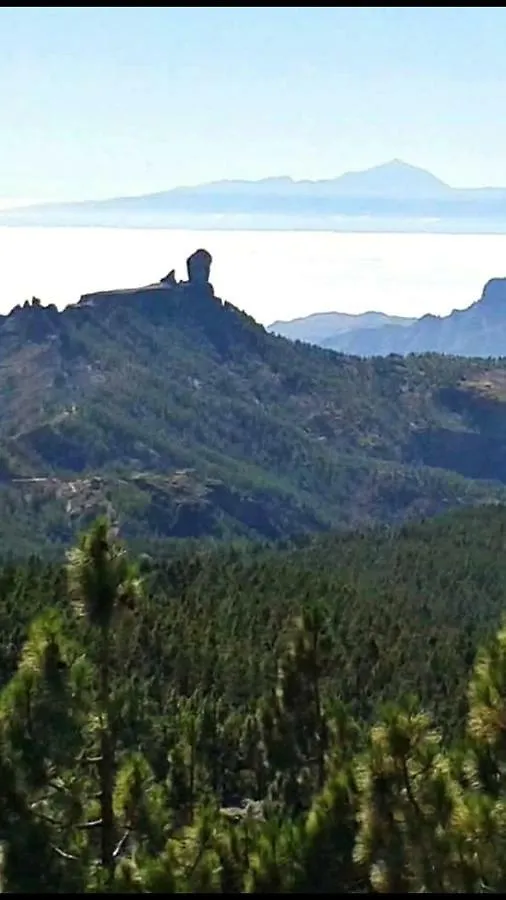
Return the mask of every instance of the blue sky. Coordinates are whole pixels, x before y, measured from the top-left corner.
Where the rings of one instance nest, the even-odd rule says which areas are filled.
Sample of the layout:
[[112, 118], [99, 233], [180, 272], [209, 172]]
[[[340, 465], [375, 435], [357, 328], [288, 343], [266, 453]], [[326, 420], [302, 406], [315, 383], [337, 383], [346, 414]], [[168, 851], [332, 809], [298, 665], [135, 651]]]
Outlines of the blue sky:
[[2, 7], [0, 13], [0, 197], [70, 199], [140, 193], [222, 178], [254, 178], [285, 174], [298, 178], [328, 178], [350, 169], [365, 168], [397, 157], [424, 167], [456, 186], [506, 183], [506, 68], [504, 64], [506, 9], [487, 7], [328, 7], [174, 7], [170, 8]]

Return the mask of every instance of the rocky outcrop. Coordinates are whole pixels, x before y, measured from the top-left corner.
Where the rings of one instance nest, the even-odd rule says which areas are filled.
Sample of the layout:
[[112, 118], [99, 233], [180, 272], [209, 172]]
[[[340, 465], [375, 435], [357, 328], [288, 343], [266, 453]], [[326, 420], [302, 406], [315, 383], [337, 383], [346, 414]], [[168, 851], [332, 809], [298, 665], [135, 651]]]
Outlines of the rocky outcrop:
[[175, 271], [173, 268], [167, 275], [160, 279], [160, 283], [165, 286], [172, 287], [176, 287], [177, 283], [175, 275]]
[[[194, 302], [198, 299], [199, 294], [204, 300], [214, 296], [214, 291], [209, 279], [212, 260], [211, 254], [204, 249], [197, 249], [186, 261], [188, 276], [188, 281], [177, 281], [174, 268], [157, 282], [136, 288], [98, 292], [82, 295], [79, 301], [80, 305], [94, 306], [98, 301], [118, 302], [128, 299], [140, 299], [149, 303], [158, 298], [167, 299], [167, 289], [176, 291], [175, 297], [188, 290]], [[200, 290], [193, 291], [194, 287]]]
[[239, 806], [224, 807], [220, 808], [220, 814], [235, 823], [245, 822], [243, 820], [255, 820], [261, 822], [265, 821], [265, 814], [263, 801], [257, 801], [247, 798], [242, 800]]
[[210, 253], [204, 249], [197, 249], [187, 260], [187, 270], [189, 283], [197, 285], [203, 285], [209, 283], [210, 270], [212, 262], [212, 257]]
[[209, 280], [212, 258], [211, 254], [206, 249], [197, 249], [194, 253], [189, 256], [186, 261], [187, 273], [187, 281], [177, 281], [174, 268], [167, 275], [160, 279], [160, 284], [166, 287], [184, 287], [185, 285], [210, 287]]

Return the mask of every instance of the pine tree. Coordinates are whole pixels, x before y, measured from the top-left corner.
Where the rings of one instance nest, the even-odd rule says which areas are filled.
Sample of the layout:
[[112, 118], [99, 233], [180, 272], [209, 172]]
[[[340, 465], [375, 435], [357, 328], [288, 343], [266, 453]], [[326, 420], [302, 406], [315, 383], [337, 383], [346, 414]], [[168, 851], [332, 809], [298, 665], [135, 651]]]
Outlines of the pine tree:
[[68, 553], [67, 576], [69, 594], [77, 614], [82, 617], [89, 628], [92, 639], [97, 641], [98, 697], [98, 716], [100, 740], [100, 756], [98, 762], [100, 793], [101, 862], [106, 878], [106, 883], [111, 885], [114, 872], [114, 853], [117, 836], [113, 804], [115, 775], [115, 751], [113, 725], [111, 711], [111, 676], [113, 641], [113, 627], [116, 617], [126, 610], [133, 610], [141, 592], [141, 581], [137, 569], [129, 560], [125, 550], [115, 541], [106, 519], [99, 519], [88, 532], [83, 535], [77, 547]]

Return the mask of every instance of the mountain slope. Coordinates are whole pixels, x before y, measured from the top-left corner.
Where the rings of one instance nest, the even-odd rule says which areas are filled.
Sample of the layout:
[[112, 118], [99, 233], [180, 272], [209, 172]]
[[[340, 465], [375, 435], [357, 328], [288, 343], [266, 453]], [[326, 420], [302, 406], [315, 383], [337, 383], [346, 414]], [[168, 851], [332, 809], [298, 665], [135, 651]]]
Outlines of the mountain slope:
[[492, 279], [485, 287], [481, 299], [465, 310], [456, 310], [446, 317], [427, 315], [403, 329], [388, 324], [379, 328], [366, 327], [334, 335], [331, 339], [320, 341], [322, 345], [338, 351], [364, 356], [434, 352], [466, 356], [497, 357], [506, 355], [506, 279]]
[[287, 341], [270, 333], [231, 306], [218, 300], [200, 272], [186, 283], [176, 284], [172, 274], [159, 283], [134, 290], [91, 295], [60, 313], [53, 307], [25, 306], [0, 319], [0, 534], [4, 547], [29, 549], [44, 539], [56, 544], [70, 540], [75, 530], [104, 507], [116, 516], [124, 536], [134, 539], [241, 534], [275, 538], [301, 532], [380, 521], [394, 522], [454, 506], [506, 498], [506, 365], [439, 357], [362, 360]]

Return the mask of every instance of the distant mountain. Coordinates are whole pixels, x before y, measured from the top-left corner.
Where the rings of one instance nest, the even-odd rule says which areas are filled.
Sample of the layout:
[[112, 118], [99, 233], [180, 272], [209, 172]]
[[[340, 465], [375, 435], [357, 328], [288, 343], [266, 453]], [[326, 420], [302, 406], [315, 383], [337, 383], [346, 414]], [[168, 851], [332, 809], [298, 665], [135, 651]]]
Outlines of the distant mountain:
[[498, 278], [488, 282], [480, 299], [465, 310], [456, 310], [444, 317], [427, 315], [402, 328], [390, 323], [379, 327], [366, 326], [334, 334], [331, 338], [317, 340], [320, 345], [345, 353], [366, 356], [433, 352], [472, 357], [506, 357], [506, 278]]
[[[178, 283], [172, 271], [159, 282], [130, 290], [91, 294], [61, 312], [36, 300], [0, 318], [0, 542], [3, 553], [41, 549], [41, 538], [55, 546], [65, 545], [99, 512], [106, 511], [116, 520], [122, 535], [132, 541], [149, 542], [178, 537], [262, 536], [269, 539], [345, 526], [364, 526], [375, 521], [396, 522], [437, 513], [449, 507], [506, 500], [506, 363], [431, 355], [365, 360], [290, 341], [271, 334], [246, 315], [216, 297], [209, 281], [210, 256], [201, 250], [189, 258], [188, 280]], [[400, 336], [417, 327], [393, 328]], [[494, 288], [486, 296], [494, 306]]]
[[252, 181], [221, 181], [189, 187], [182, 187], [147, 195], [89, 202], [44, 204], [0, 211], [0, 225], [146, 227], [253, 228], [319, 228], [371, 230], [481, 231], [506, 229], [506, 188], [454, 189], [428, 172], [398, 160], [393, 161], [364, 171], [346, 173], [334, 179], [297, 181], [285, 176]]
[[386, 325], [399, 326], [409, 325], [416, 321], [412, 318], [392, 316], [379, 312], [370, 311], [360, 314], [351, 314], [334, 312], [316, 313], [307, 316], [286, 321], [277, 321], [268, 326], [269, 331], [292, 340], [299, 340], [306, 343], [314, 344], [333, 349], [333, 342], [341, 335], [359, 329], [379, 328]]
[[445, 198], [452, 194], [453, 189], [428, 171], [396, 159], [364, 171], [348, 172], [333, 180], [317, 182], [320, 186], [324, 186], [335, 194], [344, 194], [357, 197], [413, 198]]

